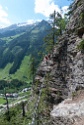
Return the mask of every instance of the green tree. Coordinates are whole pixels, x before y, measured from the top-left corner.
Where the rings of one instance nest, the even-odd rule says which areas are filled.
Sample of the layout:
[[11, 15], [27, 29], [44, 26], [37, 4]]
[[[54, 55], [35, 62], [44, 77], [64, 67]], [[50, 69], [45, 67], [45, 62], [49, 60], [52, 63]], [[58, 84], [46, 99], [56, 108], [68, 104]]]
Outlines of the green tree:
[[44, 39], [46, 48], [47, 53], [48, 52], [52, 51], [54, 44], [55, 44], [58, 37], [58, 36], [62, 35], [65, 29], [65, 27], [67, 23], [67, 17], [66, 16], [62, 17], [63, 16], [59, 13], [55, 11], [53, 12], [55, 13], [50, 14], [50, 18], [52, 27], [51, 30], [48, 31], [48, 33]]
[[54, 11], [54, 13], [50, 15], [50, 19], [53, 19], [52, 25], [53, 35], [53, 42], [55, 42], [55, 36], [57, 36], [62, 35], [62, 34], [65, 29], [65, 28], [67, 21], [67, 17], [66, 16], [62, 17], [62, 16], [63, 15], [58, 12]]

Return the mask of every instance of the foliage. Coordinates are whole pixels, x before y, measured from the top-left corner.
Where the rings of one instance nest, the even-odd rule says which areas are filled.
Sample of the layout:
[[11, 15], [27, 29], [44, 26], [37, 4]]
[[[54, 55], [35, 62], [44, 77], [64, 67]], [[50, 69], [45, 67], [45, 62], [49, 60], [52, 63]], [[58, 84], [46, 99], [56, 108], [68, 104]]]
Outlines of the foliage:
[[6, 103], [6, 102], [5, 98], [2, 98], [1, 96], [0, 100], [0, 104], [2, 104]]
[[84, 12], [81, 12], [80, 17], [82, 23], [84, 26]]
[[77, 47], [79, 50], [84, 50], [84, 40], [82, 40]]
[[30, 79], [33, 80], [34, 80], [36, 68], [35, 70], [35, 57], [34, 59], [33, 54], [30, 58]]
[[28, 48], [24, 48], [24, 50], [23, 50], [19, 53], [18, 53], [16, 58], [15, 59], [12, 67], [10, 68], [9, 73], [10, 74], [14, 74], [17, 70], [18, 69], [20, 68], [21, 62], [23, 60], [25, 53], [27, 49]]
[[[41, 93], [41, 95], [38, 107], [37, 112], [37, 120], [39, 123], [40, 124], [41, 123], [42, 125], [45, 121], [47, 124], [49, 120], [50, 110], [51, 110], [49, 98], [50, 98], [49, 95], [50, 97], [49, 83], [50, 77], [51, 79], [49, 72], [47, 75], [46, 73], [44, 84], [46, 85], [44, 86], [46, 87], [42, 88]], [[39, 86], [39, 83], [38, 84]]]
[[[21, 108], [20, 110], [21, 106], [19, 105], [14, 108], [10, 109], [10, 121], [8, 121], [8, 116], [7, 111], [4, 115], [0, 115], [3, 117], [0, 117], [0, 121], [1, 125], [10, 125], [10, 124], [13, 125], [18, 125], [16, 124], [21, 125], [21, 123], [22, 121], [20, 116], [21, 112]], [[20, 121], [19, 122], [19, 120], [20, 120]], [[4, 124], [4, 123], [5, 123], [6, 124]]]
[[77, 6], [78, 8], [81, 4], [80, 0], [77, 4]]
[[46, 51], [49, 52], [51, 52], [53, 48], [53, 45], [56, 43], [58, 36], [62, 35], [65, 29], [65, 28], [67, 21], [68, 21], [66, 16], [64, 16], [64, 19], [60, 13], [54, 11], [54, 13], [50, 15], [50, 18], [52, 22], [51, 24], [52, 26], [51, 30], [49, 30], [45, 38], [44, 39], [46, 47]]
[[3, 94], [4, 92], [4, 88], [7, 90], [5, 91], [9, 93], [16, 92], [17, 92], [21, 90], [26, 87], [30, 87], [30, 84], [26, 83], [27, 82], [20, 81], [16, 79], [15, 79], [11, 81], [9, 81], [1, 80], [0, 83], [0, 90]]
[[49, 35], [48, 33], [44, 39], [45, 43], [44, 44], [46, 48], [46, 51], [47, 53], [52, 51], [53, 45], [53, 40], [52, 33], [49, 33]]
[[[52, 29], [56, 31], [53, 32], [57, 32], [55, 34], [59, 36], [59, 35], [63, 35], [62, 34], [65, 29], [66, 24], [67, 22], [66, 17], [63, 18], [61, 14], [57, 12], [57, 14], [54, 10], [54, 14], [52, 14], [51, 13], [50, 18], [55, 20], [53, 22], [52, 24], [54, 29]], [[55, 29], [56, 29], [57, 30], [55, 30]]]

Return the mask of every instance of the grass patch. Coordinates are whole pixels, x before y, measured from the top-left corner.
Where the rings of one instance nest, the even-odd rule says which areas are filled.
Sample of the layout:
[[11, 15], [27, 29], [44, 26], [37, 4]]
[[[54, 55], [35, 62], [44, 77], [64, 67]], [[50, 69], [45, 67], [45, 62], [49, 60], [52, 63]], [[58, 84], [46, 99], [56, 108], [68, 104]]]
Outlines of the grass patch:
[[10, 76], [12, 76], [12, 79], [16, 79], [24, 81], [28, 81], [27, 82], [29, 81], [31, 76], [30, 75], [30, 56], [25, 56], [24, 59], [23, 58], [20, 68], [16, 71], [18, 72], [14, 72], [16, 73]]
[[18, 37], [19, 37], [19, 36], [24, 34], [24, 32], [13, 36], [1, 38], [2, 40], [6, 41], [7, 44], [12, 40]]
[[77, 47], [79, 50], [84, 50], [84, 41], [83, 39]]
[[28, 95], [28, 97], [31, 93], [31, 89], [30, 91], [24, 92], [23, 93], [21, 92], [20, 91], [19, 96], [23, 96]]
[[30, 67], [30, 56], [25, 56], [22, 62], [20, 68], [14, 73], [16, 74], [10, 74], [9, 76], [9, 71], [13, 64], [14, 63], [8, 63], [4, 69], [0, 69], [0, 79], [4, 79], [5, 78], [7, 80], [12, 79], [16, 79], [30, 83], [31, 81]]
[[6, 102], [5, 98], [0, 98], [0, 104], [2, 104], [6, 103]]
[[37, 30], [33, 30], [32, 33], [39, 33], [39, 32], [38, 28]]
[[11, 68], [12, 64], [13, 63], [8, 63], [4, 69], [0, 69], [0, 79], [4, 79], [5, 78], [9, 79], [9, 69]]

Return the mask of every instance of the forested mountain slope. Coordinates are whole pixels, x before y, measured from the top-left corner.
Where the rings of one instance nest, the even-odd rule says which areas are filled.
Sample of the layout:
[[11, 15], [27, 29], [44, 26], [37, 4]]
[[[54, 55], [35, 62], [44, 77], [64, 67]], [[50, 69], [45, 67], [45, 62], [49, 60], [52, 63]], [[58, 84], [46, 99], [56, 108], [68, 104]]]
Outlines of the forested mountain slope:
[[9, 27], [2, 29], [0, 29], [0, 79], [5, 79], [3, 78], [10, 79], [17, 79], [25, 81], [31, 80], [31, 73], [30, 69], [31, 65], [31, 61], [32, 55], [35, 59], [35, 68], [38, 65], [42, 57], [37, 53], [42, 52], [43, 52], [44, 49], [42, 48], [43, 44], [44, 44], [43, 39], [47, 33], [47, 29], [48, 31], [51, 27], [49, 23], [43, 20], [44, 21], [38, 22], [40, 23], [25, 26], [21, 26], [13, 25]]

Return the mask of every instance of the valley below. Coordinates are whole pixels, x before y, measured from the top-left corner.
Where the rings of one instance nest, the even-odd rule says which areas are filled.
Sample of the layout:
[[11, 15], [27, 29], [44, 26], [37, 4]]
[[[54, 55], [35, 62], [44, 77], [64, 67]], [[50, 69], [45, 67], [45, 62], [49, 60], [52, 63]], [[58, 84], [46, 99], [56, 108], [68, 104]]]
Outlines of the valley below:
[[5, 28], [0, 29], [0, 125], [84, 125], [84, 0], [74, 0], [70, 6], [69, 11], [65, 17], [59, 13], [54, 12], [51, 16], [51, 19], [53, 19], [52, 25], [47, 21], [43, 20], [30, 25], [21, 26], [15, 24]]

